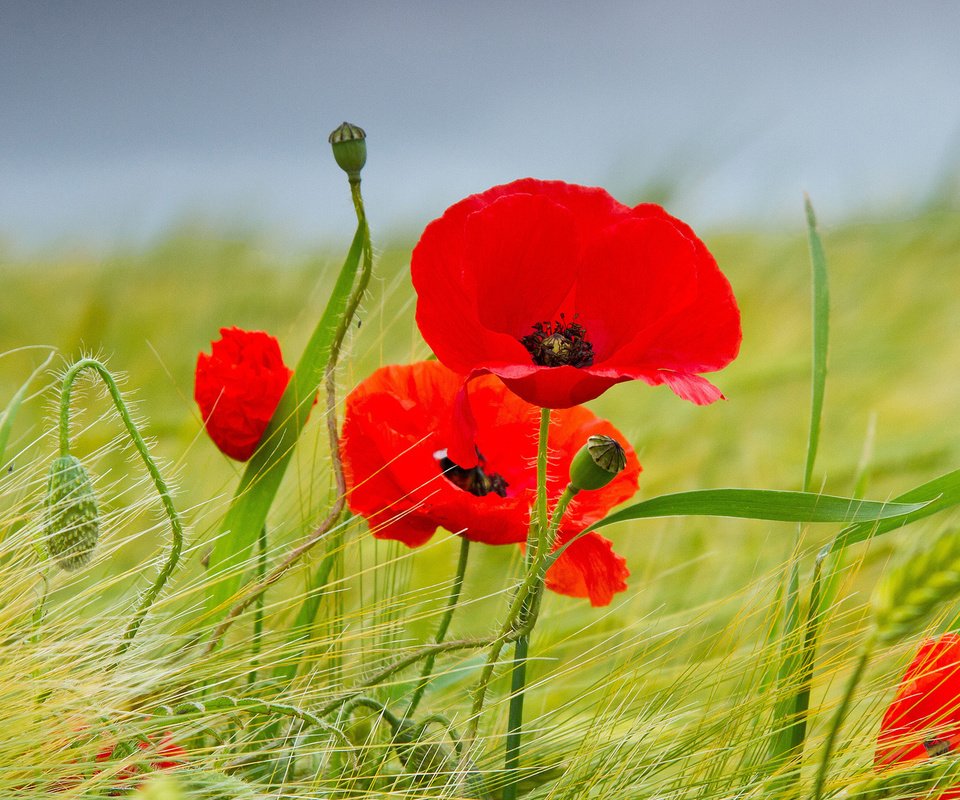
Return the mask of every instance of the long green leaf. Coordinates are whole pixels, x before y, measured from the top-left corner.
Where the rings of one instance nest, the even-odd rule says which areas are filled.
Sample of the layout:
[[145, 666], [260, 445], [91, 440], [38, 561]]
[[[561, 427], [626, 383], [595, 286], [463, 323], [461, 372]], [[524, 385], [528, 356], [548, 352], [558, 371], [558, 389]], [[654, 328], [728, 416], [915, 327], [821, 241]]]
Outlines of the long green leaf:
[[852, 525], [842, 530], [830, 545], [825, 549], [824, 553], [832, 552], [862, 541], [875, 535], [880, 535], [960, 504], [960, 468], [919, 486], [895, 498], [893, 502], [900, 503], [921, 503], [920, 508], [900, 517], [885, 519], [877, 523], [863, 522]]
[[804, 492], [730, 488], [691, 491], [658, 496], [635, 504], [614, 513], [588, 527], [585, 533], [619, 522], [639, 519], [674, 516], [711, 516], [793, 522], [825, 522], [856, 523], [897, 518], [923, 510], [930, 501], [918, 502], [882, 502]]
[[812, 271], [813, 296], [812, 300], [813, 312], [813, 346], [811, 414], [804, 477], [802, 488], [805, 492], [810, 489], [813, 469], [819, 442], [827, 366], [827, 358], [829, 335], [829, 294], [827, 264], [821, 240], [817, 231], [815, 214], [809, 197], [805, 197], [805, 206]]
[[210, 558], [209, 569], [208, 608], [213, 611], [224, 604], [237, 590], [243, 569], [291, 459], [295, 445], [305, 424], [328, 363], [338, 324], [345, 312], [362, 256], [365, 222], [360, 222], [349, 251], [325, 310], [304, 352], [264, 435], [262, 443], [245, 470], [231, 505], [223, 521]]
[[[809, 703], [809, 678], [801, 673], [812, 669], [816, 632], [808, 630], [805, 636], [801, 630], [800, 606], [799, 549], [801, 531], [797, 531], [797, 545], [790, 564], [783, 624], [781, 659], [778, 675], [780, 695], [775, 707], [768, 769], [779, 772], [787, 761], [796, 762], [802, 750], [806, 734], [806, 714]], [[829, 289], [826, 257], [818, 231], [815, 214], [809, 197], [804, 197], [812, 277], [812, 331], [811, 408], [802, 489], [809, 492], [820, 437], [826, 378], [829, 335]], [[792, 768], [783, 774], [784, 783], [794, 783], [798, 776], [798, 771]], [[814, 586], [810, 591], [818, 591], [820, 586]]]

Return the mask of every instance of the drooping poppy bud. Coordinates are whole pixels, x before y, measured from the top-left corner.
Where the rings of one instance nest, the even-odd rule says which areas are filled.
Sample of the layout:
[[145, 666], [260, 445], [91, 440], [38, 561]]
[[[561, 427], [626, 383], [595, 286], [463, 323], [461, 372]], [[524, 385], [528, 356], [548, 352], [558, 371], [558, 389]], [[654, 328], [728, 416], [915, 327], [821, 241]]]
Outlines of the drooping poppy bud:
[[48, 478], [48, 485], [44, 503], [44, 543], [50, 556], [54, 558], [62, 569], [70, 571], [80, 568], [90, 561], [98, 540], [99, 530], [99, 519], [96, 499], [90, 477], [78, 459], [71, 455], [57, 457], [51, 466]]
[[627, 461], [624, 449], [616, 439], [606, 435], [592, 435], [575, 455], [570, 468], [570, 480], [572, 487], [578, 491], [599, 489], [610, 483], [626, 466]]
[[358, 183], [360, 179], [360, 173], [366, 161], [366, 154], [365, 131], [358, 126], [345, 122], [333, 131], [328, 138], [337, 164], [346, 172], [351, 183]]

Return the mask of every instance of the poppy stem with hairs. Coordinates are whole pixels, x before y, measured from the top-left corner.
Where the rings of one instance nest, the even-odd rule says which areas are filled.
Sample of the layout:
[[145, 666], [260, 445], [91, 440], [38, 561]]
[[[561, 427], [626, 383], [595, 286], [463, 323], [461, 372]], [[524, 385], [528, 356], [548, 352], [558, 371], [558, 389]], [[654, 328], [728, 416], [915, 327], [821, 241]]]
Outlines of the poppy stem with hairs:
[[119, 414], [122, 422], [155, 485], [171, 527], [171, 546], [165, 562], [152, 584], [143, 595], [114, 653], [115, 658], [121, 656], [130, 646], [150, 608], [178, 564], [183, 545], [184, 535], [182, 522], [173, 502], [171, 493], [137, 426], [129, 412], [114, 378], [104, 364], [94, 358], [85, 358], [74, 363], [64, 375], [62, 382], [59, 424], [60, 455], [69, 454], [70, 403], [73, 384], [79, 374], [87, 370], [95, 372], [105, 384]]
[[535, 523], [530, 526], [527, 548], [534, 555], [527, 559], [528, 569], [537, 572], [535, 581], [521, 607], [519, 618], [524, 631], [515, 641], [511, 683], [511, 691], [505, 749], [505, 778], [507, 782], [503, 789], [503, 800], [512, 800], [516, 799], [522, 728], [524, 692], [526, 679], [526, 663], [529, 646], [529, 638], [535, 621], [544, 582], [541, 567], [552, 545], [550, 534], [553, 529], [548, 520], [546, 476], [550, 415], [550, 409], [542, 408], [541, 413], [537, 462], [537, 495], [535, 513]]

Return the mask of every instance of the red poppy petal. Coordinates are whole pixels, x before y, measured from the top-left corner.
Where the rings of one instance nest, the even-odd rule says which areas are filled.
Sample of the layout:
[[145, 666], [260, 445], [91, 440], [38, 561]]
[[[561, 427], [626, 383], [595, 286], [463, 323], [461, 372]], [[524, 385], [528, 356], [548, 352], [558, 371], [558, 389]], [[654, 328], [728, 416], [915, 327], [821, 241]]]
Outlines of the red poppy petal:
[[515, 393], [529, 403], [536, 406], [557, 409], [566, 408], [586, 402], [599, 396], [614, 384], [629, 379], [625, 376], [606, 377], [597, 375], [590, 369], [580, 369], [570, 366], [540, 367], [524, 377], [515, 378], [507, 376], [513, 371], [496, 367], [489, 368], [491, 372], [500, 376], [504, 383]]
[[482, 325], [477, 315], [475, 299], [467, 295], [466, 286], [474, 285], [466, 264], [464, 220], [454, 207], [428, 225], [413, 252], [411, 260], [411, 276], [417, 295], [416, 321], [422, 335], [436, 355], [447, 367], [459, 372], [468, 373], [477, 365], [493, 359], [511, 361], [526, 353], [515, 337], [488, 329]]
[[374, 538], [399, 541], [412, 549], [424, 545], [432, 538], [438, 526], [436, 522], [429, 517], [407, 509], [400, 509], [388, 508], [384, 512], [368, 515], [370, 530]]
[[703, 377], [693, 374], [685, 374], [662, 370], [648, 377], [641, 374], [637, 374], [638, 378], [655, 385], [662, 383], [667, 385], [677, 396], [699, 405], [707, 405], [721, 399], [726, 399], [719, 389]]
[[949, 633], [923, 643], [902, 678], [894, 699], [884, 715], [878, 737], [875, 762], [878, 766], [923, 759], [929, 757], [923, 742], [931, 740], [945, 741], [955, 750], [960, 744], [960, 635]]
[[608, 606], [615, 594], [628, 588], [625, 580], [629, 575], [625, 560], [613, 552], [611, 541], [592, 531], [571, 543], [548, 571], [545, 585], [554, 592], [574, 597], [588, 597], [592, 606]]
[[529, 357], [518, 340], [531, 332], [535, 322], [554, 319], [573, 285], [579, 245], [571, 212], [542, 196], [517, 194], [503, 197], [467, 218], [464, 231], [465, 251], [463, 280], [471, 289], [471, 295], [476, 304], [476, 315], [482, 325], [490, 330], [507, 334], [518, 342], [517, 358]]
[[666, 219], [648, 218], [630, 218], [608, 229], [583, 256], [576, 293], [576, 311], [596, 354], [595, 366], [600, 366], [627, 344], [635, 351], [660, 342], [659, 333], [669, 321], [690, 304], [697, 296], [697, 256], [693, 244]]
[[637, 211], [665, 221], [687, 239], [695, 255], [691, 263], [696, 275], [695, 293], [689, 302], [677, 307], [666, 317], [653, 338], [638, 338], [606, 359], [612, 364], [646, 364], [679, 372], [694, 373], [716, 371], [730, 363], [738, 354], [742, 338], [739, 310], [729, 282], [719, 269], [714, 258], [703, 243], [685, 223], [668, 215], [659, 206], [638, 206]]

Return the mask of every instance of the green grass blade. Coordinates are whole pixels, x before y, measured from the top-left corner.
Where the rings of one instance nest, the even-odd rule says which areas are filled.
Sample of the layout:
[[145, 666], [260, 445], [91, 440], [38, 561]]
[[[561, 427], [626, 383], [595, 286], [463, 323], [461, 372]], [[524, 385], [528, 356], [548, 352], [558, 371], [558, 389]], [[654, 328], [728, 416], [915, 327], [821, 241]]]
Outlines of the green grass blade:
[[55, 355], [51, 352], [43, 363], [36, 368], [14, 394], [0, 416], [0, 464], [2, 464], [5, 451], [16, 415], [28, 392], [31, 385], [38, 375], [45, 370]]
[[832, 552], [862, 541], [875, 535], [880, 535], [960, 504], [960, 468], [923, 484], [895, 498], [894, 503], [921, 503], [919, 508], [902, 516], [883, 520], [876, 523], [865, 521], [851, 525], [842, 531], [827, 548], [826, 552]]
[[698, 490], [659, 496], [637, 503], [612, 514], [588, 527], [585, 532], [595, 530], [622, 521], [671, 516], [712, 516], [792, 522], [809, 522], [871, 523], [876, 520], [899, 518], [925, 509], [930, 499], [920, 502], [882, 502], [804, 492], [730, 488]]
[[805, 204], [812, 271], [813, 295], [813, 346], [811, 414], [803, 484], [803, 491], [809, 491], [819, 442], [827, 366], [827, 358], [829, 334], [829, 291], [827, 265], [822, 243], [817, 230], [815, 214], [810, 199], [806, 196]]
[[[806, 736], [806, 714], [809, 703], [809, 682], [802, 673], [812, 669], [813, 649], [816, 644], [816, 630], [808, 625], [805, 637], [800, 628], [799, 594], [800, 588], [798, 556], [796, 551], [789, 567], [789, 579], [787, 587], [780, 667], [778, 673], [779, 698], [775, 707], [770, 752], [770, 769], [778, 772], [787, 761], [797, 759]], [[809, 197], [804, 198], [812, 275], [812, 339], [811, 406], [807, 447], [802, 486], [803, 491], [809, 491], [820, 437], [827, 368], [829, 333], [829, 288], [826, 258], [818, 231], [815, 214]], [[798, 773], [793, 770], [784, 775], [785, 781], [795, 782]], [[819, 585], [815, 585], [811, 591], [819, 593]], [[819, 570], [815, 580], [819, 582]]]
[[262, 443], [245, 470], [231, 505], [222, 524], [211, 555], [209, 567], [208, 608], [213, 610], [223, 605], [238, 589], [242, 571], [277, 492], [324, 375], [330, 356], [338, 324], [346, 311], [363, 250], [365, 222], [358, 226], [351, 246], [325, 310], [304, 352], [264, 435]]

